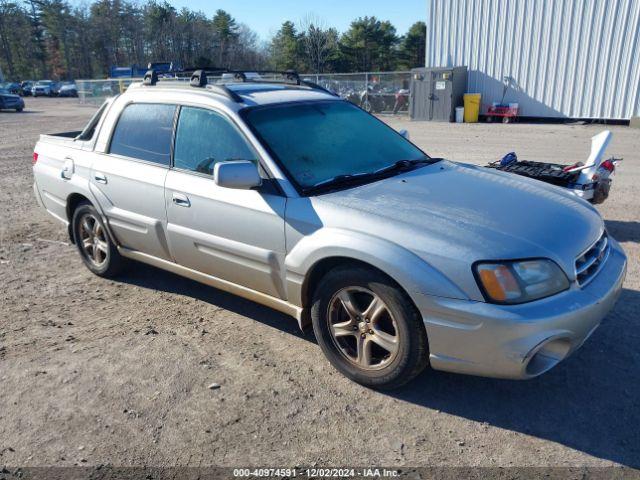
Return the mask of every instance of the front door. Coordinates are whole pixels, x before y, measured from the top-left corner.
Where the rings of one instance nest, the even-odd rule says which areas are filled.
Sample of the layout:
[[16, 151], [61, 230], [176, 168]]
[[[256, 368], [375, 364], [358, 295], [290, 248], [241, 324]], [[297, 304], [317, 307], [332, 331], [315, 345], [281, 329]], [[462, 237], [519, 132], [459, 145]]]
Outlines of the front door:
[[279, 298], [285, 298], [283, 266], [285, 253], [284, 216], [286, 198], [266, 184], [256, 189], [244, 190], [218, 187], [213, 180], [213, 169], [216, 162], [228, 160], [258, 160], [257, 155], [239, 129], [224, 115], [208, 109], [189, 107], [182, 107], [179, 114], [174, 151], [174, 168], [168, 173], [165, 186], [165, 199], [168, 223], [167, 228], [172, 256], [178, 264]]

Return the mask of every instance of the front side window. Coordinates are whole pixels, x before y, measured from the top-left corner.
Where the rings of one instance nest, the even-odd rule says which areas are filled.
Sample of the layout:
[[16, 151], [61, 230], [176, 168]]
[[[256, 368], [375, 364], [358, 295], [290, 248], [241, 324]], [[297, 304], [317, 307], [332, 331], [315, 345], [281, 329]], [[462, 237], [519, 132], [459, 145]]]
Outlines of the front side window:
[[348, 102], [330, 101], [277, 105], [248, 109], [245, 117], [264, 143], [268, 146], [298, 185], [304, 190], [341, 176], [366, 175], [402, 161], [421, 161], [429, 159], [423, 152], [382, 122]]
[[176, 106], [163, 104], [144, 104], [140, 103], [127, 106], [121, 115], [115, 128], [111, 142], [110, 153], [124, 156], [168, 166], [170, 162], [170, 149], [172, 137], [173, 122]]
[[182, 107], [179, 116], [174, 152], [174, 167], [206, 174], [212, 174], [215, 163], [222, 161], [235, 160], [256, 160], [256, 155], [242, 135], [231, 122], [221, 115], [213, 111], [200, 108]]

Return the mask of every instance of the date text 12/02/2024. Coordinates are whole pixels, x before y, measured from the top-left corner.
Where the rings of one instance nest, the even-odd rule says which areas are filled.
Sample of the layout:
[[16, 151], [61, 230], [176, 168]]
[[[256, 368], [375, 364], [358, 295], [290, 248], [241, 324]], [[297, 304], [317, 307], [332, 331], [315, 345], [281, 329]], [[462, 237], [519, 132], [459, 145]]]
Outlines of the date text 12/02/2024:
[[292, 478], [296, 477], [317, 478], [391, 478], [399, 476], [398, 470], [382, 468], [364, 468], [360, 469], [352, 468], [261, 468], [251, 469], [248, 468], [244, 469], [233, 469], [233, 476], [237, 478], [258, 478]]

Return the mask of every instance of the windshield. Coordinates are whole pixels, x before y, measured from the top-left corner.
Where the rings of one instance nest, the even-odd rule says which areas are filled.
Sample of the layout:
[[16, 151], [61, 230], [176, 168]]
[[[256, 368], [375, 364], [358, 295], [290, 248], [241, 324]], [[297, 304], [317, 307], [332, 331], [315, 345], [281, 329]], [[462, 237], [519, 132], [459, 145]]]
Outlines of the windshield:
[[387, 125], [348, 102], [330, 101], [277, 105], [249, 109], [245, 118], [269, 148], [299, 187], [304, 190], [329, 181], [337, 177], [372, 173], [402, 161], [419, 161], [429, 159], [424, 153]]

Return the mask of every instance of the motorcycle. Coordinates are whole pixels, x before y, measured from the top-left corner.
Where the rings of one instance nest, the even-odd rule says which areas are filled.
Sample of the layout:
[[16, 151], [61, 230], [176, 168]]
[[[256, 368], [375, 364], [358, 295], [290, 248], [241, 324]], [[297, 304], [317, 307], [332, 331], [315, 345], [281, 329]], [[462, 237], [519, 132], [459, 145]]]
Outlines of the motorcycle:
[[511, 152], [498, 161], [489, 163], [487, 167], [531, 178], [562, 187], [572, 194], [593, 204], [602, 204], [608, 197], [614, 177], [617, 165], [621, 162], [623, 158], [614, 158], [604, 159], [604, 153], [612, 137], [612, 132], [604, 131], [592, 137], [590, 154], [586, 162], [579, 162], [568, 165], [529, 161], [519, 161], [515, 153]]

